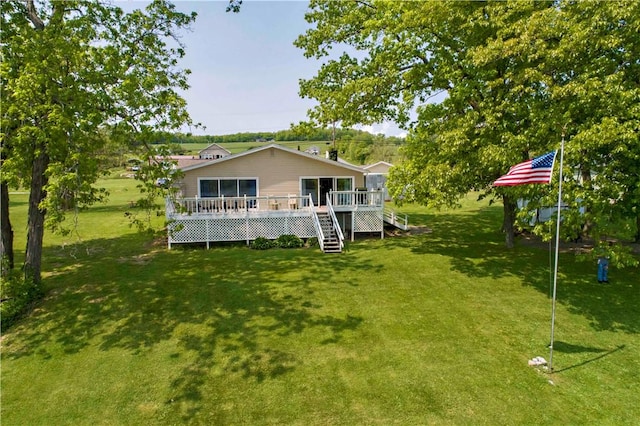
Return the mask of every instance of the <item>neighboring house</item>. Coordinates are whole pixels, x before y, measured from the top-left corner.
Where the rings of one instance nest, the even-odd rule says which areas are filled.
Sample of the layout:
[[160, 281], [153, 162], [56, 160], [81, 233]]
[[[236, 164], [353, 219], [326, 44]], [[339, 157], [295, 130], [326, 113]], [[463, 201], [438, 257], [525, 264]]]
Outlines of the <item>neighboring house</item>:
[[231, 155], [230, 151], [219, 145], [214, 143], [199, 151], [198, 156], [188, 155], [173, 155], [162, 157], [163, 160], [175, 164], [175, 168], [180, 169], [209, 162], [209, 161], [222, 158]]
[[318, 237], [321, 248], [326, 251], [341, 251], [345, 232], [353, 237], [355, 232], [379, 232], [383, 236], [384, 217], [382, 191], [356, 191], [365, 186], [366, 173], [363, 168], [334, 161], [274, 144], [269, 145], [182, 168], [183, 176], [178, 184], [180, 197], [167, 202], [167, 217], [169, 221], [169, 245], [178, 243], [225, 241], [250, 241], [258, 237], [275, 238], [284, 234], [295, 234], [302, 238]]
[[203, 160], [198, 157], [189, 155], [169, 155], [171, 156], [156, 157], [157, 160], [173, 164], [176, 166], [172, 168], [181, 169], [185, 167], [203, 163], [210, 160]]
[[215, 143], [213, 143], [205, 148], [199, 152], [199, 159], [207, 160], [211, 160], [218, 159], [231, 155], [231, 152], [223, 147]]
[[[558, 210], [557, 206], [547, 206], [538, 208], [529, 212], [529, 216], [526, 220], [530, 226], [534, 226], [538, 223], [544, 223], [550, 220], [557, 220], [557, 214]], [[523, 209], [528, 205], [528, 201], [523, 199], [517, 200], [517, 205], [518, 209]], [[561, 221], [562, 219], [562, 211], [567, 210], [571, 207], [563, 202], [561, 205]], [[586, 211], [585, 207], [579, 207], [578, 211], [580, 215], [584, 215]]]
[[367, 171], [366, 186], [368, 190], [379, 190], [384, 191], [384, 198], [386, 202], [391, 200], [386, 187], [386, 183], [389, 170], [393, 165], [384, 161], [380, 161], [362, 168]]

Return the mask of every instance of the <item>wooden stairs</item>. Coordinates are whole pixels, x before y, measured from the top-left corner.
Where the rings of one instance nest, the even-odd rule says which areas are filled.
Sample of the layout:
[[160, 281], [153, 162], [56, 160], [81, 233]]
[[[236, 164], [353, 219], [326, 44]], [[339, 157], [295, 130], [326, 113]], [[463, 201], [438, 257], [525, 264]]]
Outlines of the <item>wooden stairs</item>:
[[317, 214], [324, 237], [323, 244], [323, 251], [326, 253], [342, 253], [341, 243], [337, 234], [334, 228], [334, 225], [331, 217], [329, 213], [327, 212], [318, 211]]

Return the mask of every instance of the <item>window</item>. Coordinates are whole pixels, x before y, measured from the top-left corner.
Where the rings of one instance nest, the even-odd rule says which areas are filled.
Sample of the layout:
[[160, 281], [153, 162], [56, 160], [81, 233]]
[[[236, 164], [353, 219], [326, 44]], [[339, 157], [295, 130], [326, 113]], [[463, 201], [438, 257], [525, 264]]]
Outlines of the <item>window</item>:
[[308, 196], [310, 193], [314, 204], [317, 205], [318, 199], [318, 179], [302, 179], [302, 196]]
[[238, 182], [238, 196], [257, 196], [257, 183], [255, 179], [239, 179]]
[[200, 197], [217, 197], [221, 196], [230, 197], [241, 197], [246, 196], [250, 197], [257, 196], [257, 179], [236, 179], [232, 178], [228, 179], [199, 179]]
[[237, 181], [237, 180], [233, 179], [235, 180], [220, 180], [220, 193], [222, 196], [229, 197], [234, 197], [238, 196]]
[[339, 191], [351, 191], [352, 189], [352, 178], [336, 178], [336, 190]]
[[218, 180], [200, 180], [200, 197], [218, 197], [219, 195]]

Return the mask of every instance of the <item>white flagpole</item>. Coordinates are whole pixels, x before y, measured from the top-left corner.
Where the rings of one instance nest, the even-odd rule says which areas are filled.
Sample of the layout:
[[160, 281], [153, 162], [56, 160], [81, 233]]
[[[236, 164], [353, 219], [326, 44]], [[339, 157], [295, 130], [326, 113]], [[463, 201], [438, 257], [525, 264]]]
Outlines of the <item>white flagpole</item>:
[[563, 129], [560, 153], [560, 158], [559, 189], [558, 196], [557, 215], [556, 238], [554, 273], [553, 285], [552, 306], [551, 332], [549, 349], [550, 347], [550, 354], [548, 366], [549, 372], [553, 372], [553, 355], [554, 333], [556, 299], [557, 278], [558, 272], [559, 245], [561, 213], [563, 171], [563, 163], [564, 141], [565, 135]]

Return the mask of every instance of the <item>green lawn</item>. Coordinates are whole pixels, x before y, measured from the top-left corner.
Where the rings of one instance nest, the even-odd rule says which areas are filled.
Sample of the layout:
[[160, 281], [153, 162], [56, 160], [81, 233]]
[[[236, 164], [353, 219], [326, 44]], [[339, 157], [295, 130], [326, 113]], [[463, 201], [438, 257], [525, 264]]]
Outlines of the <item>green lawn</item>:
[[[462, 210], [437, 212], [414, 206], [403, 207], [412, 224], [426, 224], [433, 232], [383, 239], [357, 239], [342, 255], [326, 255], [315, 249], [252, 251], [241, 245], [225, 245], [210, 249], [180, 248], [168, 251], [160, 239], [138, 234], [128, 227], [124, 213], [133, 194], [131, 180], [109, 180], [113, 203], [81, 214], [78, 234], [64, 238], [47, 236], [44, 265], [48, 295], [36, 310], [2, 337], [2, 425], [275, 424], [320, 425], [380, 424], [611, 425], [637, 424], [640, 375], [640, 269], [610, 270], [610, 286], [596, 284], [595, 265], [578, 261], [572, 253], [561, 253], [553, 375], [526, 365], [533, 356], [548, 357], [551, 305], [549, 297], [549, 251], [519, 244], [513, 251], [505, 250], [500, 233], [501, 208], [468, 200]], [[12, 211], [17, 234], [23, 233], [26, 195], [12, 195]], [[17, 235], [21, 249], [25, 236]]]

